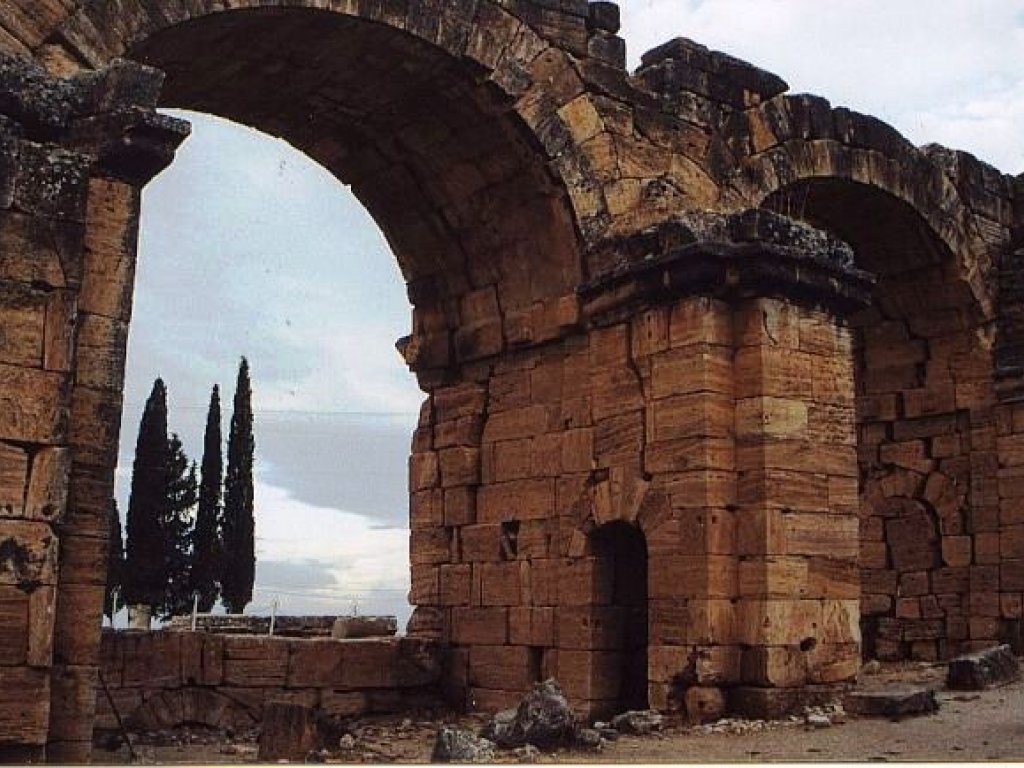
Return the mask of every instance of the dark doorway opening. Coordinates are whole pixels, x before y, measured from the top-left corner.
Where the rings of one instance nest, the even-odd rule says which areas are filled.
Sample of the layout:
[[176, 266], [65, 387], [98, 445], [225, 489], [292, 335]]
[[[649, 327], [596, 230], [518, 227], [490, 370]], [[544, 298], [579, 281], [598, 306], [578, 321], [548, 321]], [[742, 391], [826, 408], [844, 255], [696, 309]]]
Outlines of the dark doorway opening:
[[614, 623], [622, 629], [614, 634], [610, 673], [619, 679], [618, 694], [614, 703], [614, 710], [646, 709], [648, 705], [648, 556], [645, 536], [636, 526], [617, 521], [602, 526], [593, 533], [594, 549], [604, 571], [602, 583], [609, 585], [610, 610]]

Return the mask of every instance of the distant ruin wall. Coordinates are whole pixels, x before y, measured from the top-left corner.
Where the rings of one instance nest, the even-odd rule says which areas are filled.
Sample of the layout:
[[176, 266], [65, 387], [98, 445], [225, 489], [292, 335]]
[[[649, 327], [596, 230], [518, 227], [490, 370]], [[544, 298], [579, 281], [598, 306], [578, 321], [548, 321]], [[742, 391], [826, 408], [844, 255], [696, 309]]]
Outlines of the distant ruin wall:
[[[296, 701], [318, 708], [327, 715], [343, 716], [402, 711], [418, 704], [434, 703], [441, 675], [441, 649], [432, 641], [398, 638], [355, 640], [310, 639], [175, 631], [140, 632], [104, 630], [100, 648], [100, 672], [119, 715], [130, 728], [153, 731], [188, 724], [240, 729], [259, 724], [264, 704], [272, 700]], [[119, 723], [102, 684], [96, 690], [96, 729], [116, 729]]]

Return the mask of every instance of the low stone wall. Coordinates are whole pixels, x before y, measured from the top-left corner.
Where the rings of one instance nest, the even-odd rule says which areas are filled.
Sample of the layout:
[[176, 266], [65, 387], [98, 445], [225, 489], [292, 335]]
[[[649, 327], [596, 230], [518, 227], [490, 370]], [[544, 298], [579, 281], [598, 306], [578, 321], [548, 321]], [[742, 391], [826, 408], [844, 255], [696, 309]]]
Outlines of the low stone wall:
[[[123, 721], [132, 728], [153, 730], [189, 723], [219, 727], [245, 728], [259, 723], [265, 702], [273, 699], [303, 702], [336, 716], [398, 711], [422, 703], [433, 703], [441, 673], [441, 649], [429, 640], [406, 638], [380, 638], [344, 640], [210, 634], [166, 630], [150, 632], [104, 630], [101, 646], [101, 677]], [[97, 689], [95, 728], [110, 729], [118, 727], [114, 711], [102, 684]]]

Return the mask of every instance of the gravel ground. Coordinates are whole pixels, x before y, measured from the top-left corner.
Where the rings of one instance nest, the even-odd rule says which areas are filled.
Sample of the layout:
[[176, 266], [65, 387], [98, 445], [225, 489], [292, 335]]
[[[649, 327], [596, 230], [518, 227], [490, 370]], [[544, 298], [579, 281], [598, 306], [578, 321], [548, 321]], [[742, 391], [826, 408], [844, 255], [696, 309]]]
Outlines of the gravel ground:
[[[804, 717], [772, 722], [731, 720], [703, 726], [668, 725], [662, 732], [642, 737], [625, 736], [605, 744], [601, 751], [561, 750], [534, 758], [535, 762], [642, 763], [889, 761], [1024, 761], [1024, 680], [984, 692], [956, 692], [942, 690], [945, 665], [905, 664], [883, 666], [879, 672], [862, 678], [861, 688], [880, 688], [893, 684], [920, 684], [938, 688], [939, 713], [895, 721], [853, 717], [834, 711], [824, 713], [831, 725], [810, 726]], [[455, 717], [423, 712], [417, 717], [366, 717], [349, 724], [353, 737], [319, 755], [319, 761], [330, 763], [428, 763], [438, 723], [456, 723], [477, 731], [486, 719], [479, 715]], [[219, 733], [185, 729], [173, 733], [137, 734], [133, 740], [141, 763], [248, 763], [256, 761], [255, 733], [237, 734], [230, 739]], [[128, 763], [128, 750], [123, 746], [113, 752], [98, 747], [93, 757], [96, 763]], [[499, 752], [499, 761], [512, 763], [520, 760], [513, 752]], [[824, 722], [820, 713], [815, 713], [814, 722]]]

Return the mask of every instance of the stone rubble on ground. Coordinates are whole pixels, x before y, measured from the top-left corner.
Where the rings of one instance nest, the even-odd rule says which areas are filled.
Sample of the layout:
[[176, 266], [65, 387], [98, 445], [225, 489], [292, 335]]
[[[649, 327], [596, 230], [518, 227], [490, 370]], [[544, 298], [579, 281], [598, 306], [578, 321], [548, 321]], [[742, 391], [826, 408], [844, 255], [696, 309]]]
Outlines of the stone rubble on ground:
[[611, 722], [611, 727], [621, 733], [635, 735], [647, 735], [662, 728], [664, 717], [655, 710], [633, 710], [616, 715]]
[[454, 763], [486, 763], [493, 762], [495, 757], [495, 746], [494, 742], [478, 736], [470, 731], [451, 726], [445, 725], [438, 730], [431, 758], [433, 762]]
[[601, 734], [598, 730], [591, 728], [581, 728], [576, 736], [576, 745], [583, 749], [600, 751], [603, 747], [605, 741]]
[[530, 763], [537, 762], [541, 751], [531, 744], [527, 744], [513, 750], [512, 753], [520, 763]]
[[503, 710], [484, 726], [480, 735], [505, 748], [511, 748], [531, 744], [541, 749], [572, 744], [576, 739], [579, 727], [575, 714], [556, 680], [550, 679], [536, 685], [533, 690], [524, 697], [516, 709]]

